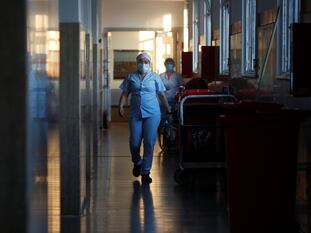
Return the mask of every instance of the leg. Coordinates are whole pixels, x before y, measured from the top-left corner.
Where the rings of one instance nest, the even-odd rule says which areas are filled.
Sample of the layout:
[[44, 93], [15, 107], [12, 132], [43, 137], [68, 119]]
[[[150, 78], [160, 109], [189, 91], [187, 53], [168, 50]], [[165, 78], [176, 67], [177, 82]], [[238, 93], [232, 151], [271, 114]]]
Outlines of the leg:
[[129, 120], [130, 135], [129, 142], [130, 150], [132, 158], [132, 163], [133, 161], [134, 165], [141, 165], [142, 162], [140, 154], [140, 150], [142, 138], [142, 127], [143, 123], [142, 119], [138, 119], [133, 117], [130, 117]]
[[142, 174], [147, 174], [150, 172], [152, 165], [154, 146], [156, 141], [157, 131], [157, 130], [159, 126], [161, 116], [160, 115], [147, 118], [143, 119], [143, 125], [144, 151], [142, 169]]

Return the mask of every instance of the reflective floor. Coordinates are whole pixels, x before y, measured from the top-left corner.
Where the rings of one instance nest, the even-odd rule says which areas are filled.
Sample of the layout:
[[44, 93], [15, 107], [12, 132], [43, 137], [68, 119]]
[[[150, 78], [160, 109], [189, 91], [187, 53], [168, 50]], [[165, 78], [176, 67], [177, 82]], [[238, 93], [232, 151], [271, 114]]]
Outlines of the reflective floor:
[[[33, 181], [32, 196], [30, 207], [29, 232], [34, 233], [178, 233], [195, 233], [199, 232], [222, 233], [229, 233], [227, 199], [221, 174], [204, 171], [196, 171], [194, 184], [181, 186], [174, 181], [174, 173], [177, 166], [177, 159], [173, 149], [166, 154], [162, 153], [156, 144], [153, 166], [151, 174], [153, 181], [150, 185], [142, 184], [139, 179], [132, 176], [132, 166], [128, 148], [128, 129], [126, 123], [113, 123], [109, 130], [101, 130], [100, 135], [100, 146], [98, 155], [92, 159], [92, 169], [90, 181], [82, 180], [82, 195], [86, 202], [82, 216], [72, 216], [60, 217], [60, 168], [59, 145], [59, 129], [51, 127], [47, 130], [37, 132], [32, 149], [34, 153], [32, 164], [35, 164], [33, 171]], [[303, 233], [311, 232], [311, 224], [309, 198], [307, 191], [310, 169], [304, 160], [299, 159], [297, 183], [296, 217]]]
[[[72, 217], [60, 218], [59, 203], [59, 159], [57, 155], [52, 153], [53, 149], [49, 147], [48, 169], [48, 233], [55, 233], [130, 233], [158, 233], [194, 233], [198, 232], [229, 233], [225, 193], [217, 186], [215, 177], [211, 176], [210, 180], [206, 179], [209, 175], [205, 174], [203, 179], [190, 186], [178, 186], [175, 182], [173, 177], [176, 166], [176, 159], [173, 154], [164, 155], [156, 145], [152, 173], [153, 182], [149, 185], [141, 183], [139, 178], [135, 178], [131, 174], [132, 166], [128, 149], [128, 133], [127, 124], [119, 123], [111, 125], [109, 130], [102, 131], [99, 156], [94, 159], [90, 195], [82, 218]], [[56, 141], [48, 146], [58, 146]]]

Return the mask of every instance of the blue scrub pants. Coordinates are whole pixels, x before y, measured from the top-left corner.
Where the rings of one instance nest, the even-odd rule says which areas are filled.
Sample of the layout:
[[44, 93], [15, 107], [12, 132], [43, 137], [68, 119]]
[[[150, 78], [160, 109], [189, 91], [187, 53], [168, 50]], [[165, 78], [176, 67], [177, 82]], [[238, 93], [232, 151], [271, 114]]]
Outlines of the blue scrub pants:
[[[130, 138], [129, 142], [130, 146], [130, 150], [132, 158], [132, 162], [136, 165], [142, 165], [142, 174], [147, 174], [150, 172], [152, 165], [154, 146], [156, 141], [157, 131], [160, 121], [161, 117], [160, 115], [156, 115], [151, 117], [145, 118], [137, 118], [133, 117], [133, 116], [129, 118]], [[144, 150], [143, 154], [143, 158], [141, 158], [140, 151], [142, 141], [143, 139], [143, 146]]]

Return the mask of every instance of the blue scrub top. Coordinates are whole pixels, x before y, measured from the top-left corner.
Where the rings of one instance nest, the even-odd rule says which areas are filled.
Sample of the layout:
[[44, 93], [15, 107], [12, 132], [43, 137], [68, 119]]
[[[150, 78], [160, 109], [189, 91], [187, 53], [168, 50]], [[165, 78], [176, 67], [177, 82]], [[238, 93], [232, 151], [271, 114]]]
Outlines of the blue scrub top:
[[167, 98], [168, 102], [176, 102], [174, 98], [176, 94], [179, 90], [179, 86], [184, 84], [182, 77], [180, 73], [174, 71], [170, 77], [171, 78], [168, 78], [166, 72], [165, 72], [159, 75], [166, 89], [165, 94]]
[[160, 115], [160, 111], [159, 102], [157, 96], [158, 94], [163, 92], [166, 90], [160, 78], [156, 73], [152, 72], [147, 73], [143, 80], [140, 79], [139, 72], [138, 71], [128, 74], [127, 78], [121, 83], [120, 88], [123, 91], [131, 94], [130, 109], [130, 116], [134, 116], [138, 118], [140, 117], [145, 118], [157, 115]]

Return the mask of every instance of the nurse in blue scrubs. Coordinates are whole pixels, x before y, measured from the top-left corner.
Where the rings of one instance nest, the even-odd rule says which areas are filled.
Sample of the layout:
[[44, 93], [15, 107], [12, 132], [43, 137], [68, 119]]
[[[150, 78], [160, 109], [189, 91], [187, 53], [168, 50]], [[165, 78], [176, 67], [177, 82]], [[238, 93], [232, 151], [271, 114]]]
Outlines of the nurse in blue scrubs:
[[[161, 118], [161, 114], [159, 100], [160, 100], [167, 110], [167, 114], [171, 114], [171, 108], [164, 93], [166, 90], [163, 83], [160, 78], [156, 73], [150, 71], [151, 56], [146, 53], [141, 53], [136, 57], [137, 65], [137, 71], [129, 74], [119, 87], [122, 91], [119, 103], [119, 115], [123, 117], [125, 116], [124, 110], [124, 106], [127, 102], [128, 96], [131, 95], [130, 104], [130, 110], [128, 122], [129, 123], [130, 135], [129, 142], [133, 165], [133, 175], [136, 177], [142, 176], [142, 182], [147, 182], [151, 184], [152, 180], [150, 176], [150, 172], [152, 165], [154, 147], [156, 140], [157, 131]], [[140, 148], [143, 141], [143, 156], [140, 155]]]
[[[168, 101], [173, 111], [174, 111], [176, 107], [176, 103], [175, 96], [179, 91], [180, 86], [183, 86], [184, 84], [182, 77], [180, 73], [174, 70], [175, 66], [175, 62], [173, 58], [167, 58], [164, 63], [166, 70], [165, 72], [160, 74], [160, 77], [166, 89], [165, 94]], [[166, 109], [162, 107], [162, 113], [165, 113]]]

